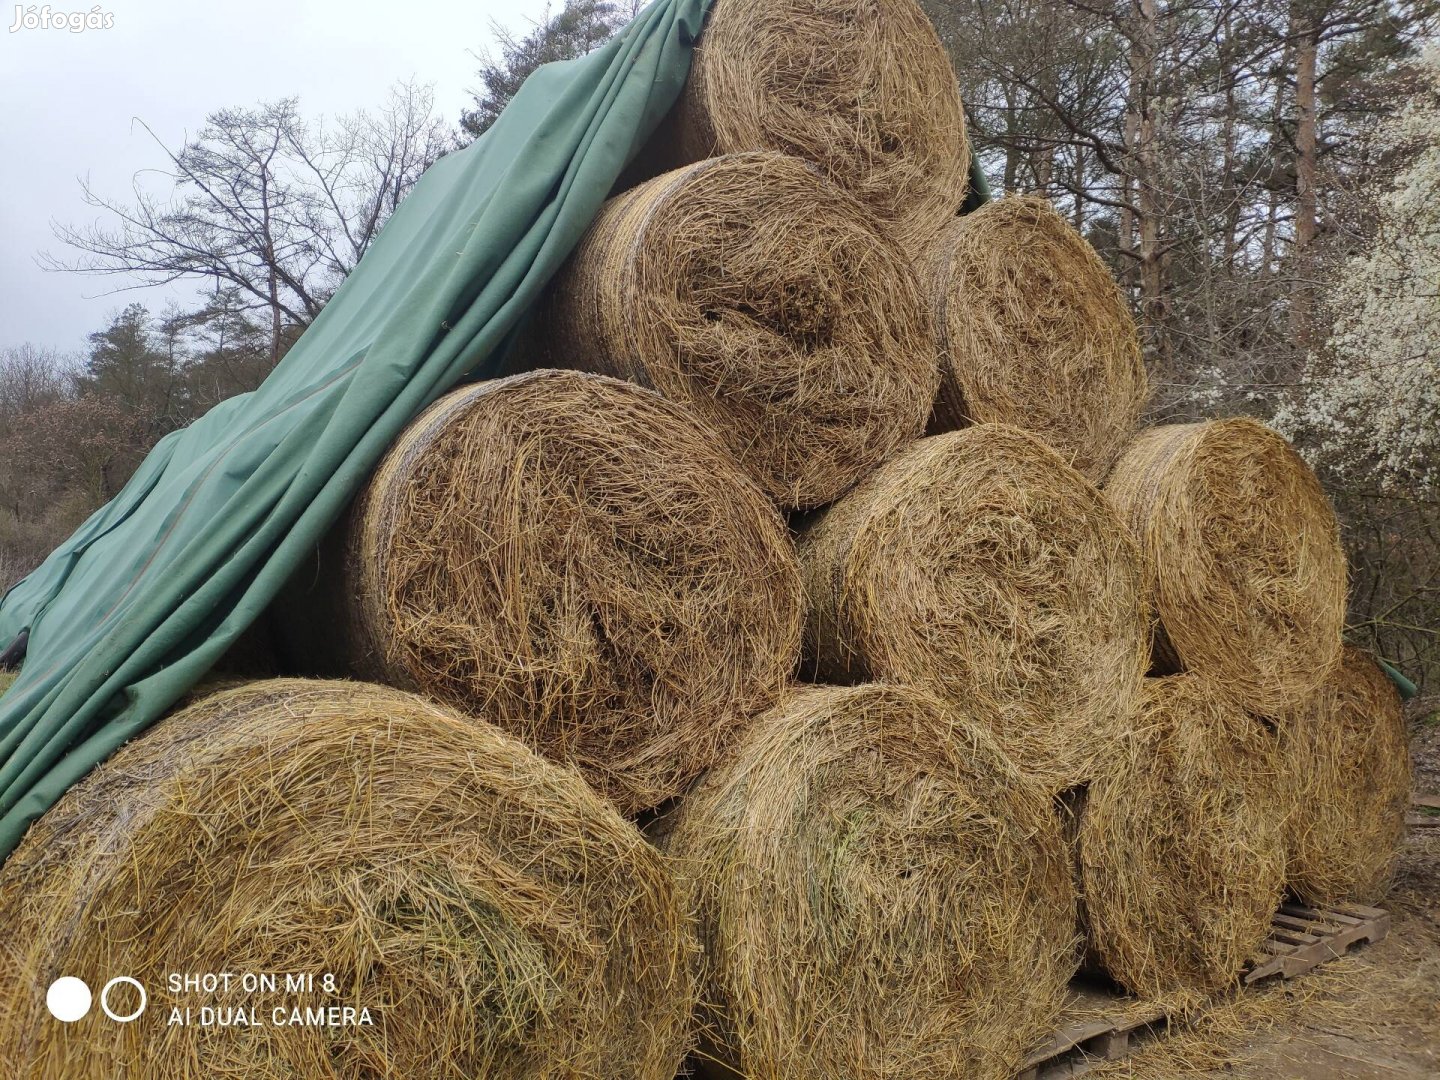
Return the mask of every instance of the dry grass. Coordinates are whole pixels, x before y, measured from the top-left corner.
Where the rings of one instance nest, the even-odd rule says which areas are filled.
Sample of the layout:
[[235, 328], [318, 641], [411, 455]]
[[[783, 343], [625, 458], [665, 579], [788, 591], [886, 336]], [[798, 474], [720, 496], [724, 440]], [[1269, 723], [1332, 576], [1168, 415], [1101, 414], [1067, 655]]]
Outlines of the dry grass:
[[715, 0], [679, 102], [642, 155], [639, 172], [649, 174], [721, 154], [768, 150], [803, 157], [818, 164], [828, 177], [851, 191], [907, 246], [922, 243], [958, 211], [967, 193], [969, 157], [963, 111], [951, 62], [923, 10], [910, 0]]
[[[571, 772], [544, 761], [488, 724], [456, 716], [408, 694], [363, 684], [274, 680], [208, 697], [169, 717], [87, 776], [35, 825], [0, 873], [1, 954], [8, 976], [0, 982], [0, 1056], [16, 1075], [99, 1080], [121, 1075], [247, 1080], [453, 1077], [671, 1079], [686, 1047], [692, 1003], [691, 941], [664, 861], [618, 813]], [[98, 1012], [68, 1026], [45, 1014], [45, 987], [60, 974], [81, 977], [97, 992], [112, 975], [128, 974], [148, 987], [149, 1010], [140, 1022], [117, 1025]], [[171, 993], [168, 972], [296, 973], [316, 976], [314, 991]], [[369, 1008], [374, 1025], [337, 1028], [273, 1026], [271, 1009], [329, 1004]], [[248, 1029], [170, 1025], [170, 1008], [253, 1007], [261, 1021]], [[127, 1011], [138, 1002], [121, 990], [111, 1004]], [[325, 973], [336, 976], [333, 994], [322, 988]]]
[[438, 401], [395, 443], [353, 511], [339, 553], [316, 588], [323, 600], [311, 616], [339, 607], [301, 646], [341, 648], [355, 674], [419, 692], [497, 723], [548, 757], [573, 764], [628, 813], [644, 810], [674, 795], [708, 765], [743, 720], [773, 703], [793, 673], [799, 649], [803, 596], [795, 553], [779, 515], [724, 449], [680, 407], [628, 383], [576, 372], [539, 372], [464, 388]]
[[684, 799], [663, 840], [699, 916], [704, 950], [704, 1039], [713, 1058], [749, 1077], [771, 1080], [1010, 1078], [1024, 1053], [1052, 1026], [1075, 963], [1073, 890], [1058, 823], [1042, 790], [1023, 779], [983, 729], [926, 694], [899, 686], [805, 688], [756, 721], [728, 756]]
[[1334, 513], [1314, 473], [1282, 437], [1249, 419], [1156, 427], [1143, 432], [1123, 455], [1106, 483], [1106, 493], [1132, 528], [1142, 548], [1152, 601], [1160, 623], [1155, 656], [1158, 671], [1192, 670], [1210, 677], [1218, 688], [1258, 715], [1279, 716], [1315, 691], [1339, 657], [1346, 598], [1346, 568]]
[[1202, 998], [1191, 994], [1172, 1011], [1170, 1021], [1153, 1040], [1141, 1044], [1132, 1054], [1113, 1063], [1103, 1063], [1088, 1075], [1096, 1077], [1128, 1077], [1140, 1080], [1178, 1080], [1183, 1077], [1233, 1075], [1234, 1066], [1243, 1059], [1245, 1042], [1293, 1020], [1341, 989], [1352, 989], [1355, 975], [1340, 962], [1291, 982], [1272, 982], [1259, 987]]
[[1037, 433], [1091, 481], [1102, 479], [1133, 435], [1149, 393], [1136, 325], [1110, 272], [1091, 246], [1042, 198], [1015, 197], [997, 200], [949, 224], [923, 259], [941, 357], [941, 386], [930, 428], [935, 433], [975, 423], [1003, 423]]
[[710, 160], [655, 179], [608, 202], [549, 291], [529, 339], [511, 352], [511, 366], [581, 368], [632, 380], [684, 405], [711, 425], [764, 490], [784, 509], [811, 507], [831, 502], [922, 431], [939, 382], [933, 344], [925, 332], [919, 283], [903, 248], [876, 228], [862, 206], [798, 159], [772, 154], [745, 154]]
[[1411, 790], [1411, 773], [1403, 708], [1395, 687], [1373, 659], [1362, 650], [1346, 646], [1340, 664], [1307, 704], [1285, 717], [1280, 726], [1280, 745], [1286, 771], [1295, 781], [1295, 804], [1287, 835], [1289, 888], [1310, 902], [1376, 902], [1386, 893], [1393, 875], [1405, 827], [1404, 821]]
[[811, 524], [798, 540], [810, 602], [806, 663], [832, 682], [880, 678], [926, 687], [990, 727], [1015, 763], [1055, 792], [1086, 780], [1129, 722], [1148, 658], [1149, 640], [1137, 552], [1124, 527], [1094, 487], [1036, 438], [1014, 428], [983, 425], [920, 440]]
[[1088, 789], [1079, 809], [1076, 846], [1081, 888], [1081, 908], [1090, 960], [1126, 988], [1146, 996], [1215, 990], [1232, 982], [1264, 939], [1282, 894], [1284, 871], [1283, 800], [1279, 795], [1279, 766], [1272, 734], [1195, 675], [1147, 679], [1134, 727], [1112, 748], [1113, 760]]

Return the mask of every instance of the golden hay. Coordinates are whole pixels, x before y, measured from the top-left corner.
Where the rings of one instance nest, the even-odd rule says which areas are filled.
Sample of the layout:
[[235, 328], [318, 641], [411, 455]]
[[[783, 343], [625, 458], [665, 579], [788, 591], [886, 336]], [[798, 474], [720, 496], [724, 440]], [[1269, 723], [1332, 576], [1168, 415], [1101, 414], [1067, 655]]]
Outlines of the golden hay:
[[1216, 686], [1258, 715], [1277, 716], [1314, 691], [1338, 658], [1346, 603], [1346, 568], [1335, 515], [1314, 473], [1282, 436], [1247, 418], [1148, 428], [1125, 452], [1106, 483], [1106, 492], [1141, 544], [1153, 606], [1160, 623], [1155, 656], [1158, 671], [1194, 670], [1213, 679]]
[[723, 154], [770, 150], [808, 159], [862, 201], [883, 225], [907, 246], [924, 242], [961, 207], [967, 193], [969, 158], [962, 104], [951, 62], [923, 10], [911, 0], [715, 0], [681, 97], [635, 163], [629, 176], [645, 176]]
[[317, 593], [342, 609], [311, 632], [312, 650], [324, 639], [343, 653], [353, 673], [416, 691], [498, 723], [547, 756], [573, 764], [628, 813], [651, 807], [676, 794], [709, 763], [740, 722], [774, 702], [793, 672], [799, 651], [803, 595], [794, 550], [779, 516], [726, 452], [683, 409], [628, 383], [575, 372], [538, 372], [460, 389], [436, 403], [395, 444], [357, 504]]
[[1384, 896], [1392, 879], [1404, 833], [1404, 819], [1412, 785], [1406, 728], [1400, 698], [1389, 678], [1366, 652], [1347, 645], [1339, 665], [1311, 700], [1285, 717], [1279, 725], [1282, 759], [1296, 783], [1294, 806], [1287, 835], [1289, 885], [1302, 899], [1317, 903], [1355, 901], [1374, 904]]
[[862, 207], [800, 160], [775, 154], [746, 154], [711, 160], [662, 176], [607, 203], [549, 292], [532, 325], [532, 336], [511, 352], [511, 365], [582, 368], [629, 379], [680, 403], [711, 425], [767, 493], [784, 508], [811, 507], [832, 501], [923, 430], [938, 384], [938, 364], [925, 328], [919, 282], [902, 248], [875, 228]]
[[728, 756], [684, 798], [662, 841], [699, 917], [703, 947], [702, 1043], [714, 1058], [748, 1077], [799, 1080], [1011, 1077], [1024, 1054], [1051, 1028], [1076, 965], [1073, 888], [1057, 820], [1042, 790], [1023, 779], [985, 731], [924, 693], [900, 686], [804, 688], [755, 722]]
[[1039, 440], [1011, 427], [983, 425], [920, 440], [810, 525], [798, 540], [810, 604], [806, 659], [824, 679], [850, 681], [872, 677], [924, 686], [993, 726], [1001, 745], [1019, 767], [1057, 791], [1089, 779], [1097, 754], [1111, 746], [1128, 722], [1148, 657], [1149, 641], [1137, 553], [1123, 526], [1095, 489]]
[[1090, 960], [1131, 992], [1154, 996], [1186, 990], [1214, 990], [1232, 982], [1266, 936], [1282, 892], [1284, 872], [1283, 813], [1277, 757], [1271, 733], [1196, 675], [1147, 679], [1134, 725], [1113, 749], [1113, 760], [1101, 770], [1081, 801], [1076, 829], [1082, 917]]
[[1044, 199], [1016, 197], [997, 200], [949, 224], [930, 250], [927, 269], [933, 319], [941, 353], [941, 385], [930, 427], [931, 432], [951, 430], [973, 422], [1010, 424], [1037, 433], [1083, 474], [1098, 483], [1133, 435], [1149, 392], [1136, 326], [1110, 272], [1090, 245]]
[[[364, 684], [273, 680], [208, 697], [170, 716], [81, 781], [35, 825], [0, 873], [6, 978], [0, 981], [0, 1056], [16, 1075], [98, 1080], [117, 1076], [259, 1080], [457, 1077], [671, 1079], [685, 1051], [694, 996], [693, 941], [664, 861], [616, 811], [581, 781], [483, 722], [461, 718], [409, 694]], [[85, 979], [97, 999], [88, 1017], [67, 1026], [46, 1016], [46, 987], [60, 974]], [[137, 1023], [113, 1023], [100, 1012], [101, 987], [117, 974], [137, 979], [148, 993], [148, 1010]], [[333, 1006], [368, 1009], [371, 1025], [291, 1026], [289, 1010]], [[172, 987], [170, 973], [236, 972], [230, 991]], [[139, 1004], [138, 992], [121, 985], [108, 1001], [123, 1016]], [[246, 972], [279, 975], [275, 989], [240, 984]], [[232, 1026], [201, 1027], [201, 1007], [216, 1008]], [[286, 990], [284, 975], [314, 976], [314, 988]], [[236, 1007], [250, 1011], [253, 1026], [235, 1027]], [[190, 1024], [171, 1024], [176, 1009], [191, 1009]]]

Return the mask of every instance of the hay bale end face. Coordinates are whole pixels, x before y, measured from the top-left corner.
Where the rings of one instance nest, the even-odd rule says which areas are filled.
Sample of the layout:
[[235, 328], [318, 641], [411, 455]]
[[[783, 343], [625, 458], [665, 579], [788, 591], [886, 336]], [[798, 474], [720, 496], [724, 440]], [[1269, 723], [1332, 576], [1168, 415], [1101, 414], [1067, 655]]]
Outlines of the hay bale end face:
[[1150, 648], [1138, 558], [1127, 532], [1097, 491], [1037, 438], [1009, 427], [983, 425], [920, 440], [820, 517], [798, 541], [810, 603], [806, 668], [833, 682], [877, 678], [923, 686], [989, 724], [1015, 764], [1056, 792], [1089, 778], [1097, 753], [1114, 742], [1130, 718]]
[[1149, 395], [1136, 325], [1110, 272], [1088, 242], [1042, 198], [1015, 197], [996, 200], [948, 224], [921, 262], [941, 357], [941, 387], [929, 428], [933, 434], [975, 423], [1007, 423], [1036, 433], [1093, 482], [1102, 479], [1132, 436]]
[[1195, 675], [1146, 679], [1138, 716], [1084, 796], [1077, 826], [1082, 915], [1090, 960], [1127, 989], [1141, 995], [1212, 991], [1231, 983], [1266, 936], [1282, 893], [1284, 873], [1283, 820], [1286, 803], [1272, 734]]
[[1218, 689], [1259, 715], [1280, 716], [1315, 691], [1339, 657], [1346, 602], [1346, 566], [1335, 515], [1315, 474], [1282, 436], [1249, 419], [1235, 419], [1147, 429], [1131, 444], [1113, 470], [1104, 488], [1142, 548], [1152, 606], [1159, 620], [1155, 658], [1159, 672], [1194, 671], [1210, 678]]
[[1347, 645], [1341, 661], [1311, 700], [1282, 719], [1279, 726], [1282, 761], [1295, 782], [1295, 800], [1287, 832], [1289, 888], [1310, 903], [1378, 902], [1390, 886], [1404, 833], [1404, 818], [1412, 783], [1406, 728], [1401, 701], [1393, 683], [1369, 654]]
[[[0, 872], [6, 978], [0, 981], [0, 1058], [25, 1075], [101, 1080], [138, 1068], [151, 1080], [203, 1076], [210, 1080], [317, 1080], [372, 1076], [592, 1077], [671, 1080], [685, 1051], [695, 994], [690, 972], [693, 944], [674, 885], [658, 853], [574, 773], [551, 764], [488, 725], [451, 714], [409, 694], [364, 684], [273, 680], [210, 696], [172, 715], [87, 776], [33, 827]], [[45, 1012], [46, 986], [60, 974], [84, 979], [97, 996], [107, 980], [123, 973], [147, 988], [148, 1012], [135, 1023], [112, 1023], [95, 1007], [75, 1024], [59, 1024]], [[276, 989], [244, 986], [174, 989], [169, 973], [281, 973]], [[293, 1025], [290, 1009], [354, 1008], [355, 1022], [329, 1026]], [[139, 998], [124, 987], [111, 998], [117, 1012], [131, 1011]], [[283, 974], [314, 975], [314, 987], [286, 989]], [[200, 1026], [204, 1006], [228, 1018], [228, 1027]], [[192, 1024], [170, 1024], [173, 1008], [191, 1009]], [[236, 1008], [248, 1010], [256, 1022], [239, 1025]]]
[[794, 550], [779, 515], [724, 449], [680, 407], [635, 386], [595, 375], [551, 371], [473, 385], [441, 399], [402, 434], [353, 510], [319, 593], [341, 608], [306, 644], [326, 634], [356, 674], [417, 691], [501, 725], [550, 758], [573, 764], [628, 813], [651, 807], [676, 794], [707, 765], [741, 722], [774, 702], [796, 666], [804, 600]]
[[938, 365], [924, 328], [919, 282], [902, 248], [875, 228], [862, 206], [798, 159], [775, 154], [745, 154], [710, 160], [655, 179], [608, 202], [551, 288], [533, 324], [531, 338], [512, 351], [512, 366], [580, 368], [628, 379], [682, 404], [713, 429], [767, 493], [784, 509], [813, 507], [833, 500], [922, 431], [938, 384]]
[[698, 915], [704, 950], [702, 1040], [707, 1052], [744, 1076], [865, 1080], [899, 1076], [1009, 1079], [1022, 1058], [1053, 1024], [1075, 965], [1073, 889], [1057, 820], [1043, 791], [1023, 779], [983, 729], [953, 713], [932, 696], [897, 686], [804, 688], [755, 722], [729, 756], [684, 797], [663, 842]]
[[630, 175], [645, 176], [719, 155], [755, 151], [771, 151], [806, 158], [861, 201], [906, 246], [924, 242], [963, 205], [968, 185], [969, 158], [963, 109], [951, 61], [926, 15], [913, 0], [715, 0], [680, 99], [645, 148]]

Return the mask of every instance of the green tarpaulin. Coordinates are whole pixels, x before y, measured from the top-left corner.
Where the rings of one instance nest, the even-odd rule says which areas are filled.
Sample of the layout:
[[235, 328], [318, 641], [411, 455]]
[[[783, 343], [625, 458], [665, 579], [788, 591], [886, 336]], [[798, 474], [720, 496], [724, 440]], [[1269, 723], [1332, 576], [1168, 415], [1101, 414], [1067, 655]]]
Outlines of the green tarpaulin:
[[528, 80], [497, 122], [476, 144], [433, 165], [397, 211], [354, 272], [259, 390], [227, 401], [156, 447], [121, 493], [0, 601], [0, 646], [28, 628], [29, 656], [19, 677], [0, 702], [0, 859], [10, 853], [30, 823], [91, 768], [159, 718], [257, 617], [314, 547], [409, 419], [469, 374], [484, 377], [511, 329], [578, 240], [624, 166], [680, 92], [709, 0], [656, 0], [616, 39], [583, 59], [543, 67]]

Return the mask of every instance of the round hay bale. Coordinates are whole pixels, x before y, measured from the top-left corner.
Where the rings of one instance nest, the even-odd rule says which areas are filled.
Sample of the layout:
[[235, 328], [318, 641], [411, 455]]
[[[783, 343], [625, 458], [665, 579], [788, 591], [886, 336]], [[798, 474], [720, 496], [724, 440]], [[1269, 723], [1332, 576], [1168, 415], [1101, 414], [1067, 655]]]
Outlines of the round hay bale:
[[446, 396], [414, 422], [390, 451], [350, 515], [341, 556], [328, 562], [342, 579], [321, 586], [344, 610], [323, 628], [355, 674], [409, 689], [494, 721], [548, 757], [573, 764], [629, 814], [673, 797], [707, 765], [741, 722], [774, 702], [794, 671], [799, 649], [803, 596], [795, 553], [780, 516], [724, 449], [680, 407], [633, 385], [594, 375], [551, 371], [474, 385]]
[[[662, 856], [574, 773], [545, 761], [498, 730], [398, 691], [361, 684], [272, 679], [202, 699], [169, 717], [87, 776], [37, 823], [0, 872], [6, 978], [0, 981], [0, 1056], [18, 1074], [88, 1080], [142, 1074], [149, 1079], [277, 1080], [367, 1077], [592, 1077], [671, 1080], [686, 1048], [694, 992], [693, 939]], [[61, 975], [84, 979], [96, 998], [89, 1015], [70, 1025], [46, 1015], [46, 988]], [[101, 1013], [101, 989], [118, 974], [136, 980], [147, 991], [147, 1010], [133, 1023], [114, 1023]], [[125, 1016], [141, 1003], [134, 987], [121, 984], [107, 996], [111, 1010]], [[176, 986], [171, 977], [229, 972], [231, 985]], [[322, 1026], [295, 1022], [294, 1012], [333, 1007]], [[275, 977], [274, 986], [242, 981], [244, 974]]]
[[959, 210], [967, 194], [970, 159], [962, 104], [952, 65], [930, 21], [914, 0], [717, 0], [712, 6], [680, 99], [645, 148], [630, 175], [648, 175], [720, 155], [754, 151], [772, 151], [805, 158], [862, 201], [879, 221], [905, 245], [922, 243]]
[[1375, 660], [1362, 650], [1346, 646], [1340, 663], [1310, 702], [1285, 717], [1279, 725], [1281, 753], [1287, 775], [1293, 777], [1295, 797], [1287, 834], [1289, 888], [1310, 903], [1378, 902], [1389, 888], [1404, 835], [1404, 819], [1412, 784], [1406, 727], [1399, 693]]
[[1006, 423], [1036, 433], [1093, 482], [1101, 480], [1134, 434], [1149, 393], [1136, 325], [1110, 272], [1088, 242], [1042, 198], [1014, 197], [997, 200], [949, 223], [931, 250], [927, 268], [932, 315], [941, 355], [941, 384], [929, 430], [940, 433], [974, 423]]
[[1206, 992], [1230, 984], [1266, 936], [1282, 893], [1284, 873], [1283, 820], [1274, 738], [1263, 726], [1194, 674], [1146, 679], [1135, 724], [1112, 750], [1113, 761], [1096, 776], [1084, 798], [1077, 829], [1082, 918], [1090, 960], [1131, 992], [1150, 996], [1187, 991]]
[[532, 323], [534, 338], [512, 352], [511, 364], [593, 370], [633, 381], [684, 405], [710, 425], [770, 496], [785, 508], [808, 508], [832, 501], [923, 430], [938, 384], [938, 363], [925, 330], [919, 282], [902, 248], [875, 228], [862, 206], [798, 159], [776, 154], [745, 154], [710, 160], [655, 179], [608, 202], [547, 293], [547, 302]]
[[1010, 427], [983, 425], [920, 440], [825, 513], [800, 536], [799, 545], [810, 605], [806, 663], [831, 682], [877, 678], [923, 686], [992, 725], [1000, 744], [1020, 768], [1056, 792], [1090, 777], [1097, 755], [1108, 750], [1128, 722], [1145, 669], [1149, 645], [1138, 556], [1123, 525], [1093, 486], [1035, 437]]
[[1019, 774], [983, 728], [959, 716], [928, 694], [899, 686], [874, 685], [801, 689], [750, 727], [731, 753], [684, 798], [662, 841], [698, 917], [702, 941], [702, 1045], [705, 1052], [745, 1077], [832, 1078], [933, 1077], [1010, 1079], [1024, 1055], [1050, 1031], [1076, 965], [1074, 893], [1059, 824], [1044, 793]]
[[1144, 557], [1151, 602], [1159, 620], [1155, 657], [1158, 672], [1192, 670], [1210, 677], [1218, 688], [1258, 715], [1279, 716], [1314, 692], [1339, 657], [1346, 602], [1346, 566], [1335, 515], [1314, 473], [1283, 437], [1252, 420], [1235, 419], [1151, 428], [1141, 434], [1118, 461], [1106, 485], [1106, 493], [1134, 532]]

